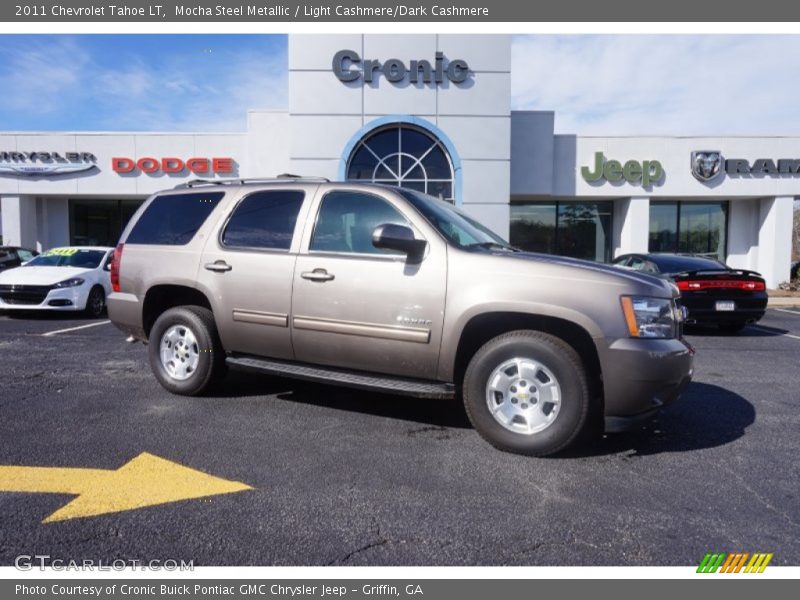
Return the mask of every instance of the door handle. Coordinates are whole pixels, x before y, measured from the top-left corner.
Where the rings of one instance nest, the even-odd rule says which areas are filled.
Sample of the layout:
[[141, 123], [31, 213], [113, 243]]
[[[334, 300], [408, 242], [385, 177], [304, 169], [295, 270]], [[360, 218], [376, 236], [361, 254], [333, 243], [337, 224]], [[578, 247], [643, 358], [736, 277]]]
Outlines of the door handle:
[[302, 278], [312, 281], [323, 282], [332, 280], [336, 277], [332, 274], [329, 274], [326, 270], [321, 268], [317, 268], [312, 271], [302, 272], [301, 275]]
[[228, 265], [224, 260], [218, 260], [212, 263], [208, 263], [204, 265], [205, 269], [210, 271], [217, 272], [227, 272], [232, 270], [232, 266]]

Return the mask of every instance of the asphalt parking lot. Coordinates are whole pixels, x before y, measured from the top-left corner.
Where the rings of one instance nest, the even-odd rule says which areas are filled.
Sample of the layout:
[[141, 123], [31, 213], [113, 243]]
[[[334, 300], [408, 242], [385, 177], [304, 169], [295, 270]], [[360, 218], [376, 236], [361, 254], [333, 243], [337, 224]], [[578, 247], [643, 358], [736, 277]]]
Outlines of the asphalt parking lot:
[[[595, 447], [556, 458], [534, 459], [500, 453], [484, 443], [469, 425], [462, 408], [456, 402], [420, 401], [241, 374], [230, 374], [223, 396], [194, 399], [168, 395], [151, 376], [144, 346], [130, 343], [108, 322], [52, 317], [21, 319], [0, 315], [0, 564], [11, 565], [19, 554], [46, 554], [59, 559], [192, 559], [196, 565], [393, 565], [398, 564], [637, 565], [692, 565], [708, 551], [774, 552], [773, 565], [800, 564], [800, 464], [797, 460], [800, 420], [800, 310], [770, 310], [764, 320], [735, 338], [701, 330], [687, 336], [697, 350], [695, 380], [685, 395], [643, 431], [606, 437]], [[63, 493], [26, 493], [2, 487], [8, 467], [81, 468], [90, 479], [101, 470], [116, 470], [144, 452], [223, 479], [246, 484], [250, 489], [134, 510], [42, 523], [74, 498], [53, 482], [62, 471], [33, 470], [33, 486], [55, 485]]]

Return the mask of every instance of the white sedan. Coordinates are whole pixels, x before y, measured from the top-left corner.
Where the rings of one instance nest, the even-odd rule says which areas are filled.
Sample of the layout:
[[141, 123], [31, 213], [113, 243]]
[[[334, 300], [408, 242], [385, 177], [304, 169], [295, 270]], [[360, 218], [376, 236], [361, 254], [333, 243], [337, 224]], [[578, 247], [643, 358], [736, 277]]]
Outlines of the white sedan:
[[105, 309], [105, 300], [111, 289], [109, 266], [113, 249], [106, 247], [80, 247], [55, 248], [43, 253], [21, 266], [0, 273], [0, 310], [27, 310], [83, 311], [90, 317], [100, 317]]

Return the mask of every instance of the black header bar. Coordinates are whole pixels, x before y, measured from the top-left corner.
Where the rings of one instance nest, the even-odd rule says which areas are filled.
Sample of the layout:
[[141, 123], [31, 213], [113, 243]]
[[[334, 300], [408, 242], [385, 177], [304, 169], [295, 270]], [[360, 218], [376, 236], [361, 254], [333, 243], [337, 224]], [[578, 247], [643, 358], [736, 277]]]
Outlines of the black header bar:
[[394, 3], [389, 0], [320, 0], [300, 2], [289, 0], [266, 1], [234, 0], [12, 0], [0, 3], [0, 16], [4, 22], [251, 22], [434, 22], [441, 23], [468, 22], [785, 22], [800, 21], [800, 3], [791, 3], [784, 0], [761, 0], [757, 3], [736, 0], [701, 2], [694, 0], [607, 0], [600, 2], [593, 0], [424, 0]]

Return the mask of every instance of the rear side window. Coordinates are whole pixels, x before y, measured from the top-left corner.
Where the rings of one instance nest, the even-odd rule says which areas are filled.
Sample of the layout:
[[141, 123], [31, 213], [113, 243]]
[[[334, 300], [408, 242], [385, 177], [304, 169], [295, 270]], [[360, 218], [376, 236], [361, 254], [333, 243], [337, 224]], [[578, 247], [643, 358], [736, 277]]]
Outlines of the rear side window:
[[254, 193], [243, 199], [235, 209], [222, 235], [222, 245], [234, 248], [251, 248], [288, 250], [290, 248], [298, 215], [304, 199], [304, 192], [293, 190], [275, 190]]
[[17, 256], [15, 250], [0, 250], [0, 265], [4, 266], [8, 266], [13, 264], [17, 262]]
[[223, 192], [206, 193], [172, 194], [157, 196], [150, 204], [135, 225], [125, 241], [132, 244], [167, 245], [185, 245], [191, 240], [224, 195]]

